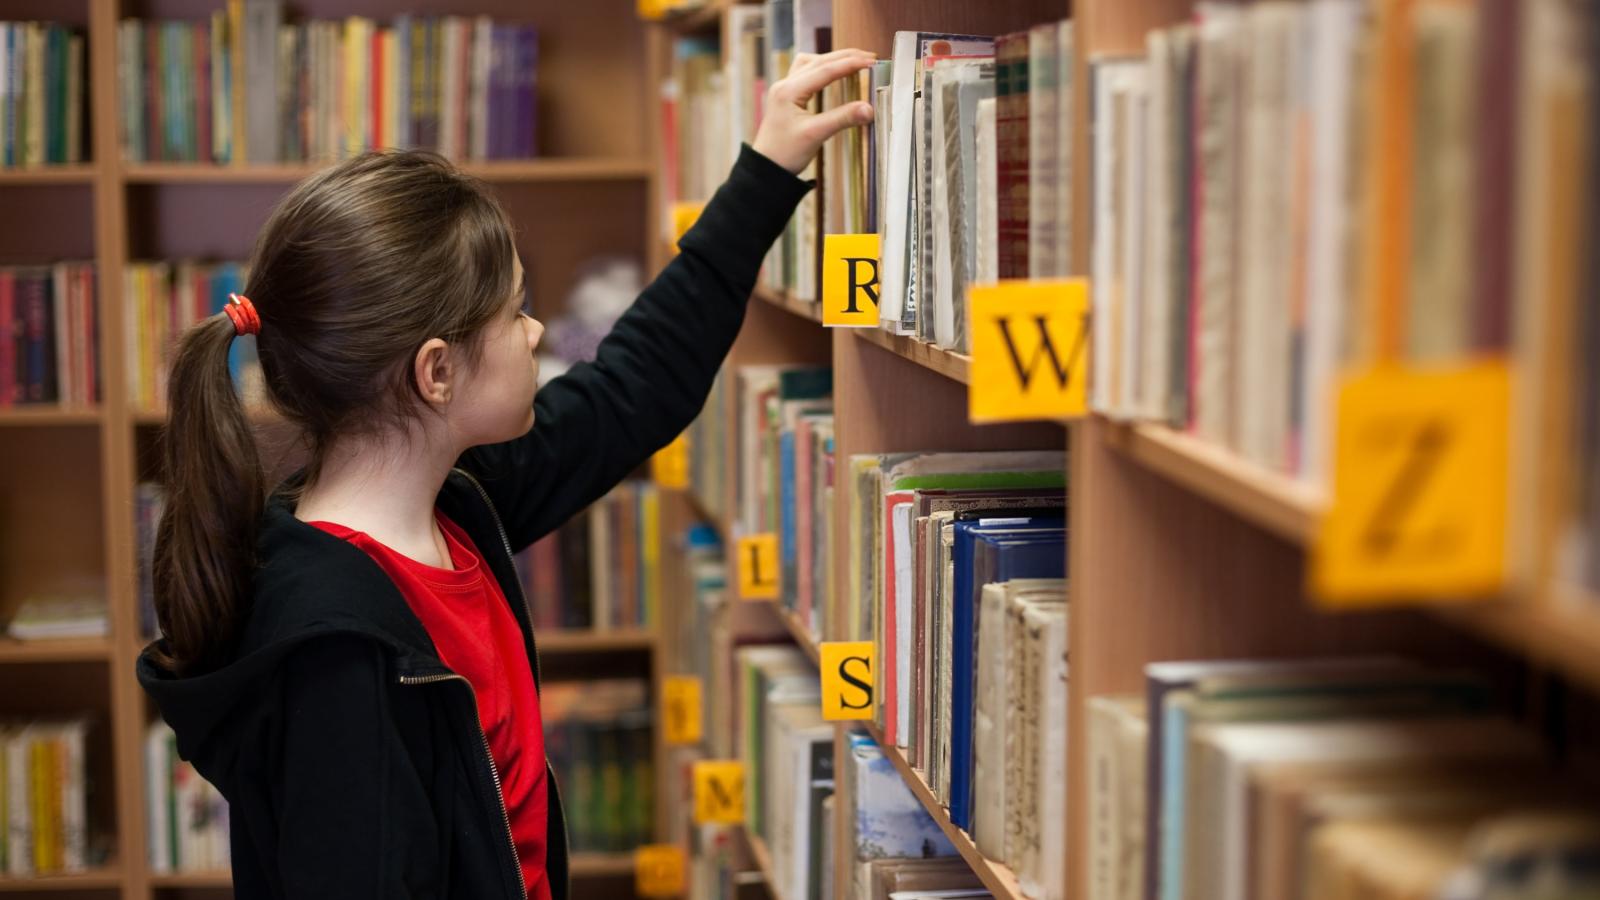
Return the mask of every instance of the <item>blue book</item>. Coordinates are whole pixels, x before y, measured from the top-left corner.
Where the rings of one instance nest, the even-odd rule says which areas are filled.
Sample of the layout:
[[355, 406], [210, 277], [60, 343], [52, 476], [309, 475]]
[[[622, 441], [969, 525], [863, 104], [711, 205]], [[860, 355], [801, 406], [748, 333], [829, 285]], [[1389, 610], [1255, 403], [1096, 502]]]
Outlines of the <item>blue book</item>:
[[953, 823], [970, 831], [973, 807], [972, 782], [973, 740], [976, 688], [976, 652], [979, 623], [978, 611], [983, 585], [1023, 578], [1063, 578], [1066, 570], [1065, 521], [1055, 517], [990, 518], [957, 521], [954, 525], [951, 674], [950, 812]]

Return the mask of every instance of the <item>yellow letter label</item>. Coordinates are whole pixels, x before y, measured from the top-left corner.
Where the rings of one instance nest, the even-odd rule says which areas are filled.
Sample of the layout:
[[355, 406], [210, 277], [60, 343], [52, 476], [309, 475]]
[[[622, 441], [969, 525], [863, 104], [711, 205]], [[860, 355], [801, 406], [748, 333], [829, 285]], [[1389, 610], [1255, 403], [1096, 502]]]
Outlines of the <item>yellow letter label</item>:
[[975, 422], [1081, 417], [1086, 414], [1090, 347], [1088, 281], [1081, 279], [1048, 281], [1007, 281], [992, 285], [974, 285], [969, 290], [973, 355], [969, 391], [969, 418]]
[[684, 432], [652, 456], [651, 461], [651, 471], [653, 480], [660, 488], [680, 490], [687, 489], [689, 485], [689, 457], [688, 434]]
[[1345, 379], [1337, 397], [1332, 501], [1313, 549], [1311, 571], [1313, 590], [1328, 607], [1369, 606], [1404, 600], [1446, 601], [1496, 592], [1504, 587], [1508, 463], [1509, 374], [1502, 360], [1423, 369], [1382, 366]]
[[870, 641], [858, 642], [825, 642], [819, 645], [820, 656], [819, 669], [821, 681], [822, 716], [828, 721], [871, 719], [875, 684], [874, 643]]
[[645, 898], [670, 898], [680, 896], [686, 892], [685, 869], [685, 854], [679, 846], [672, 844], [649, 844], [639, 846], [635, 851], [635, 863], [636, 895]]
[[739, 538], [737, 543], [740, 597], [747, 600], [776, 600], [779, 596], [780, 574], [778, 562], [777, 536], [769, 532]]
[[699, 742], [702, 736], [702, 683], [700, 677], [683, 675], [664, 677], [662, 684], [664, 739], [667, 744], [674, 745], [691, 744]]
[[830, 327], [879, 327], [879, 234], [825, 235], [822, 268], [823, 325]]
[[694, 821], [699, 824], [741, 824], [744, 820], [745, 808], [743, 763], [736, 760], [697, 761], [693, 765]]

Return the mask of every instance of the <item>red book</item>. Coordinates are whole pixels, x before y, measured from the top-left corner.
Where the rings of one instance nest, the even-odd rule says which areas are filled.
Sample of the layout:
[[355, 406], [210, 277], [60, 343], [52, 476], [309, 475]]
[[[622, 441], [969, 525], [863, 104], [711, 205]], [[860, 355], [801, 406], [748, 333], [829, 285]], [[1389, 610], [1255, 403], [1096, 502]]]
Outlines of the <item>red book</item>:
[[382, 100], [384, 92], [384, 64], [381, 28], [373, 28], [371, 38], [371, 64], [369, 72], [370, 110], [371, 116], [370, 123], [369, 148], [383, 148], [383, 111]]
[[200, 21], [194, 27], [195, 42], [196, 80], [195, 84], [196, 100], [197, 158], [200, 162], [213, 163], [212, 148], [212, 132], [213, 128], [211, 94], [210, 25], [205, 21]]
[[996, 38], [996, 103], [998, 226], [998, 254], [999, 278], [1028, 278], [1029, 208], [1029, 108], [1028, 90], [1029, 32], [1021, 31]]
[[17, 397], [17, 359], [16, 346], [17, 342], [15, 306], [15, 278], [12, 270], [4, 269], [0, 271], [0, 406], [7, 407], [14, 405]]

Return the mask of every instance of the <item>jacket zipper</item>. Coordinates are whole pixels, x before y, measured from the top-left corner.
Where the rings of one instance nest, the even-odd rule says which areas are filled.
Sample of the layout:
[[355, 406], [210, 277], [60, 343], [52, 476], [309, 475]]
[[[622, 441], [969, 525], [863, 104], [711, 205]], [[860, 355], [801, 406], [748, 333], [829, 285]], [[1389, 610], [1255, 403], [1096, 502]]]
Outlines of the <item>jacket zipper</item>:
[[475, 691], [466, 677], [453, 673], [442, 673], [425, 676], [399, 676], [399, 682], [404, 685], [421, 685], [453, 680], [459, 681], [466, 686], [474, 706], [473, 722], [479, 736], [484, 756], [488, 763], [494, 789], [505, 830], [507, 845], [510, 849], [519, 890], [518, 899], [527, 898], [528, 893], [512, 831], [499, 774], [480, 720]]
[[[508, 535], [498, 514], [486, 491], [481, 484], [471, 473], [459, 468], [452, 469], [467, 479], [475, 489], [489, 511], [498, 531], [507, 560], [515, 570], [514, 556]], [[534, 621], [533, 610], [520, 581], [515, 584], [527, 617], [529, 639], [537, 691], [542, 683], [542, 675], [534, 630]]]

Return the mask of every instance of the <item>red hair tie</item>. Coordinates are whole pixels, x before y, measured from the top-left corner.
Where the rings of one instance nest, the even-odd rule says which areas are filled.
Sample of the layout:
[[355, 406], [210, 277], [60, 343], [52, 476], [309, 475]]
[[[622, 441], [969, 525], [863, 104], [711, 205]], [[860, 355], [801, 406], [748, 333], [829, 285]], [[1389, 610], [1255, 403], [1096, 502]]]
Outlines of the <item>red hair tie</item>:
[[245, 296], [232, 292], [229, 296], [229, 303], [225, 305], [224, 310], [235, 326], [236, 335], [258, 335], [260, 328], [260, 318], [252, 302]]

